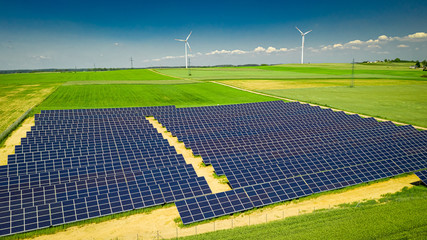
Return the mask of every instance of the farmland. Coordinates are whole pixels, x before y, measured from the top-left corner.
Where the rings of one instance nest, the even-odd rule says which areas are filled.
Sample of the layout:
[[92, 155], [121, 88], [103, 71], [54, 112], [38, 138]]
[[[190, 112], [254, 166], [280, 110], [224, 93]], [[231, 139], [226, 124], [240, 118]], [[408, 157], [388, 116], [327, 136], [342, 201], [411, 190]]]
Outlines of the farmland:
[[[0, 132], [6, 128], [29, 108], [35, 107], [30, 116], [43, 110], [60, 109], [132, 107], [174, 105], [178, 107], [189, 107], [269, 101], [278, 100], [272, 97], [258, 95], [217, 84], [212, 81], [275, 96], [293, 99], [402, 122], [427, 127], [427, 83], [420, 70], [408, 70], [408, 64], [388, 64], [356, 65], [354, 88], [348, 87], [351, 77], [351, 64], [313, 64], [309, 65], [288, 65], [228, 68], [204, 68], [192, 69], [192, 76], [188, 76], [185, 69], [128, 70], [104, 72], [10, 74], [0, 75], [0, 109], [2, 116], [0, 120]], [[344, 234], [356, 238], [419, 237], [421, 232], [425, 232], [425, 221], [417, 221], [425, 210], [425, 186], [421, 185], [404, 191], [396, 198], [389, 196], [378, 202], [369, 202], [358, 208], [345, 206], [329, 211], [315, 211], [314, 213], [260, 225], [217, 232], [213, 234], [203, 235], [203, 238], [256, 238], [260, 236], [268, 236], [272, 239], [282, 237], [281, 232], [289, 232], [288, 238], [309, 238], [313, 236], [328, 236], [332, 238], [339, 238]], [[370, 228], [362, 232], [357, 231], [367, 222]], [[387, 219], [387, 224], [381, 225], [381, 219]], [[334, 231], [327, 226], [339, 226]], [[310, 232], [300, 230], [311, 228]]]
[[151, 106], [174, 105], [178, 107], [184, 107], [206, 105], [228, 104], [276, 100], [272, 98], [256, 95], [240, 91], [212, 83], [195, 83], [193, 84], [169, 84], [131, 85], [127, 84], [123, 85], [84, 85], [62, 86], [44, 102], [37, 108], [42, 109], [60, 109], [93, 108], [130, 107], [143, 106]]

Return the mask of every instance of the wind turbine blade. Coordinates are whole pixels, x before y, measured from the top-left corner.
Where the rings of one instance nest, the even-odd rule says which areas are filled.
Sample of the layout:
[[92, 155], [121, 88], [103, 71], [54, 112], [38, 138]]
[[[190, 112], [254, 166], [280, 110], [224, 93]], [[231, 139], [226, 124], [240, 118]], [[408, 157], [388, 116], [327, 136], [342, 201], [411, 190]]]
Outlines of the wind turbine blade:
[[192, 50], [189, 43], [187, 42], [186, 41], [187, 46], [188, 46], [190, 51], [192, 51]]
[[305, 35], [311, 32], [313, 30], [309, 30], [311, 31], [307, 31], [306, 33], [303, 34]]
[[302, 35], [303, 33], [297, 26], [296, 28]]
[[192, 30], [187, 37], [186, 40], [187, 41], [192, 33]]
[[180, 41], [185, 42], [185, 40], [179, 39], [175, 39], [176, 41]]

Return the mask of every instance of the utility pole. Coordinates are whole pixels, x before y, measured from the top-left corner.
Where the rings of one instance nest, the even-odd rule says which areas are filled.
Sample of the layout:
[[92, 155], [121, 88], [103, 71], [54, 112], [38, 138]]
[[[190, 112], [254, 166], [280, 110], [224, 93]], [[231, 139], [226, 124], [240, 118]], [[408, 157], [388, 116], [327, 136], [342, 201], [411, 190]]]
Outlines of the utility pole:
[[131, 64], [131, 69], [133, 69], [133, 58], [132, 57], [130, 58]]
[[354, 86], [354, 62], [355, 64], [354, 59], [353, 57], [352, 68], [352, 74], [350, 86], [352, 89]]

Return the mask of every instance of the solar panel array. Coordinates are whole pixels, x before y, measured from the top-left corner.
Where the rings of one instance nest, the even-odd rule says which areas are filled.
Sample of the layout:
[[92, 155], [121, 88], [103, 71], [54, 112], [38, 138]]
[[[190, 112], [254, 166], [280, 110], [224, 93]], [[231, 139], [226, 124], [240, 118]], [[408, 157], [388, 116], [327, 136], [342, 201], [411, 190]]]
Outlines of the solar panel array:
[[420, 179], [423, 183], [427, 185], [427, 170], [425, 170], [416, 172], [415, 173]]
[[[411, 126], [396, 126], [390, 122], [378, 122], [372, 118], [364, 118], [304, 104], [276, 101], [271, 102], [188, 108], [177, 108], [173, 106], [132, 108], [60, 110], [43, 111], [35, 117], [36, 124], [8, 158], [8, 165], [0, 167], [0, 236], [12, 234], [171, 202], [175, 202], [184, 224], [200, 221], [317, 193], [427, 168], [427, 131], [418, 131]], [[197, 155], [201, 155], [206, 164], [212, 164], [217, 175], [226, 175], [233, 190], [212, 195], [205, 178], [197, 176], [194, 170], [144, 118], [149, 115], [154, 117]]]
[[8, 165], [0, 167], [0, 236], [33, 230], [140, 208], [144, 208], [211, 193], [206, 180], [202, 177], [198, 177], [192, 166], [186, 164], [184, 160], [152, 126], [144, 116], [164, 112], [175, 111], [175, 106], [161, 107], [44, 111], [35, 117], [35, 125], [15, 150], [15, 154], [8, 156]]
[[229, 192], [197, 197], [176, 202], [182, 221], [186, 224], [269, 204], [301, 197], [315, 193], [335, 189], [427, 168], [427, 131], [418, 131], [411, 126], [397, 126], [390, 122], [378, 122], [372, 118], [362, 118], [357, 115], [348, 115], [344, 113], [298, 103], [286, 103], [278, 101], [273, 102], [177, 109], [157, 114], [156, 118], [174, 135], [192, 149], [195, 155], [201, 155], [205, 164], [212, 164], [217, 174], [226, 176], [233, 190]]

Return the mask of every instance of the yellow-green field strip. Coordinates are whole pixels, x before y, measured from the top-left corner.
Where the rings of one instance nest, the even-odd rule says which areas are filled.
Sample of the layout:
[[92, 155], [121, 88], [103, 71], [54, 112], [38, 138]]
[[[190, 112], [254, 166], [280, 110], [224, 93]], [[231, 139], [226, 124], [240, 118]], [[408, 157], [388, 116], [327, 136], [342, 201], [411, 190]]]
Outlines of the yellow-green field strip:
[[[232, 88], [239, 90], [248, 92], [268, 97], [294, 102], [296, 102], [297, 100], [281, 97], [263, 93], [258, 92], [241, 88], [226, 84], [214, 81], [209, 81], [213, 83], [218, 84]], [[342, 111], [348, 114], [357, 114], [362, 117], [372, 117], [372, 116], [365, 115], [357, 113], [347, 111], [339, 109], [332, 108], [306, 102], [300, 101], [297, 102], [299, 102], [304, 104], [308, 104], [312, 106], [318, 106], [322, 108], [329, 108], [335, 111]], [[375, 119], [378, 121], [390, 121], [398, 125], [407, 125], [409, 124], [389, 120], [376, 117], [373, 117]], [[412, 126], [414, 127], [421, 130], [427, 130], [427, 128], [419, 126], [413, 125]]]

